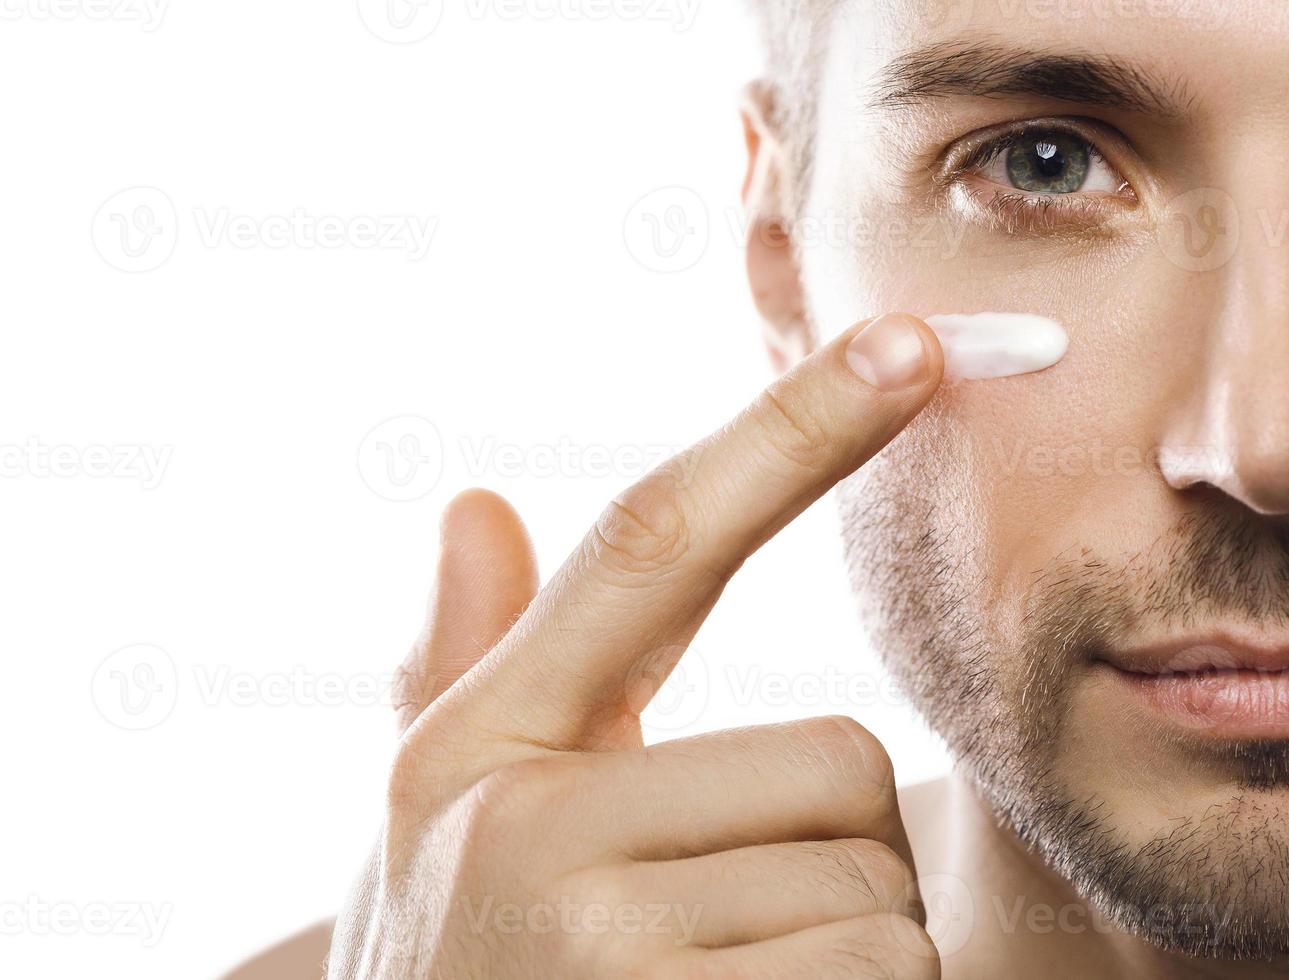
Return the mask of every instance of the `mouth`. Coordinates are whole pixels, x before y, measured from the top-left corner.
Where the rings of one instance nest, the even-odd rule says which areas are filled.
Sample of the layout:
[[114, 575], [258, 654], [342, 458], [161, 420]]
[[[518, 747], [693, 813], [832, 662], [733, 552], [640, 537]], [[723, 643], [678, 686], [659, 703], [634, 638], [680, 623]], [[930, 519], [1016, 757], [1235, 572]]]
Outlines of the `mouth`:
[[1162, 643], [1156, 645], [1103, 652], [1097, 659], [1120, 687], [1155, 717], [1193, 733], [1221, 739], [1289, 739], [1289, 643], [1272, 643], [1223, 635]]

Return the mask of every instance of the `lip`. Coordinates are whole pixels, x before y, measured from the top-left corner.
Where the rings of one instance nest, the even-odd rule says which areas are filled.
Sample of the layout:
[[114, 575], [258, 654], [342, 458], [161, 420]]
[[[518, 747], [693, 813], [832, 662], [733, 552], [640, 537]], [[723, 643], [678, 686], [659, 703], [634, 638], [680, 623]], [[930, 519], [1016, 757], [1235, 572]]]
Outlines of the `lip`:
[[1289, 643], [1269, 642], [1221, 635], [1184, 640], [1128, 649], [1106, 651], [1097, 659], [1109, 669], [1117, 684], [1155, 716], [1193, 733], [1228, 739], [1289, 739]]

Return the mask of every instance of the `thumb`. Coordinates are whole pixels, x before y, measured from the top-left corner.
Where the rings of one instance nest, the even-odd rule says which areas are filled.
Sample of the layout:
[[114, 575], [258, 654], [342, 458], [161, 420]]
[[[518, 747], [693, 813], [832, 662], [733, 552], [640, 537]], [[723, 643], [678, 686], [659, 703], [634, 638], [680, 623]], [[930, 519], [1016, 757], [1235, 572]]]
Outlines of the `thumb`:
[[406, 731], [418, 715], [487, 653], [504, 635], [538, 591], [539, 581], [535, 556], [524, 524], [510, 504], [497, 494], [478, 488], [463, 491], [446, 506], [441, 523], [441, 545], [428, 622], [400, 669], [396, 686], [396, 708], [400, 733]]

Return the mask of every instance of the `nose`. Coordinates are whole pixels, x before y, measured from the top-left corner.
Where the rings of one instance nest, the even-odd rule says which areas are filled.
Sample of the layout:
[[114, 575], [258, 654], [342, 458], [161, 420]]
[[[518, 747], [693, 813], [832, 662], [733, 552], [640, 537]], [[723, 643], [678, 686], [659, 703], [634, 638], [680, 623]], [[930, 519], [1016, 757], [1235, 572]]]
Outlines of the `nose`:
[[1220, 276], [1221, 305], [1204, 332], [1191, 364], [1193, 384], [1178, 400], [1178, 408], [1159, 452], [1159, 466], [1167, 482], [1177, 490], [1207, 483], [1259, 514], [1289, 515], [1289, 280], [1286, 249], [1245, 239], [1228, 267], [1206, 275]]

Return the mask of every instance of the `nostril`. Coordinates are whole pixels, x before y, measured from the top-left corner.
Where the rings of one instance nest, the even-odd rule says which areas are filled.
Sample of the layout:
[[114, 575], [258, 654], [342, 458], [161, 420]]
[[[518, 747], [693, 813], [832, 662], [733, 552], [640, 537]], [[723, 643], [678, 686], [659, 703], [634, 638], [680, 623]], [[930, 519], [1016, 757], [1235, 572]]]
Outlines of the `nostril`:
[[1209, 487], [1238, 502], [1259, 515], [1270, 516], [1289, 514], [1289, 449], [1258, 453], [1249, 451], [1237, 454], [1216, 445], [1170, 446], [1160, 450], [1158, 466], [1168, 485], [1180, 491]]
[[1222, 489], [1260, 515], [1267, 516], [1277, 516], [1289, 514], [1289, 481], [1282, 479], [1274, 483], [1263, 481], [1236, 480], [1231, 487]]
[[1195, 443], [1191, 444], [1171, 444], [1161, 447], [1158, 456], [1158, 466], [1168, 485], [1182, 491], [1203, 483], [1222, 489], [1236, 478], [1236, 469], [1230, 456], [1212, 444]]

